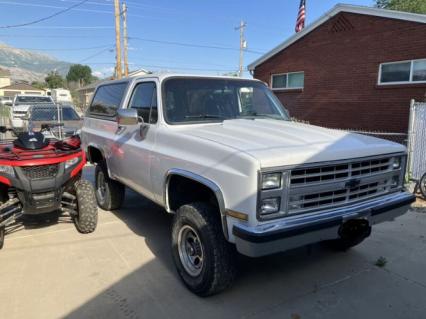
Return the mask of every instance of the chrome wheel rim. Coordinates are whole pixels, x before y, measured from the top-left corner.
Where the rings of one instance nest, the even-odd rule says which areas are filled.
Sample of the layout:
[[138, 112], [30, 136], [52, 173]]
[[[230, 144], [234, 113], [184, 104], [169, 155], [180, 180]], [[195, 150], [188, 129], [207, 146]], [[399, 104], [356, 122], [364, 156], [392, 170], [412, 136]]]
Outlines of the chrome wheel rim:
[[103, 172], [99, 172], [97, 176], [97, 191], [98, 197], [101, 202], [104, 202], [106, 191], [106, 184], [104, 174]]
[[194, 277], [198, 276], [201, 272], [203, 267], [204, 259], [204, 253], [202, 244], [200, 238], [198, 234], [191, 226], [185, 224], [180, 230], [178, 236], [178, 246], [179, 256], [182, 264], [186, 272], [190, 275]]

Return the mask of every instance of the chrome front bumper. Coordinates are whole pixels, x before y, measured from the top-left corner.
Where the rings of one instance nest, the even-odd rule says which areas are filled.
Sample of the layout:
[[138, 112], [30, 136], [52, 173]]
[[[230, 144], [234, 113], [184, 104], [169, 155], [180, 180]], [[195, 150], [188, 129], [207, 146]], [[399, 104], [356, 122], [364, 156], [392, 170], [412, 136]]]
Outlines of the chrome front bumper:
[[325, 211], [288, 217], [270, 223], [252, 227], [241, 225], [234, 225], [233, 232], [237, 249], [242, 254], [253, 257], [257, 257], [267, 255], [326, 240], [336, 239], [339, 238], [338, 231], [341, 225], [345, 222], [352, 219], [366, 219], [372, 225], [393, 219], [407, 212], [411, 203], [415, 201], [415, 196], [407, 192], [399, 192], [375, 199], [352, 205]]

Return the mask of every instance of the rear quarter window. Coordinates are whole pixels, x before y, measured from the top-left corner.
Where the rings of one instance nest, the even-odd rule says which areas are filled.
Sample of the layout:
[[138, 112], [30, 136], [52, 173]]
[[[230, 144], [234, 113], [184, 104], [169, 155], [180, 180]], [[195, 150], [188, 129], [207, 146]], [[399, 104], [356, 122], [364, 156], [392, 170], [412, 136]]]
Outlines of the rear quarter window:
[[127, 82], [122, 82], [115, 84], [109, 84], [98, 87], [96, 91], [91, 104], [89, 108], [88, 113], [90, 115], [105, 117], [112, 117], [116, 116], [117, 110], [120, 106], [127, 86]]

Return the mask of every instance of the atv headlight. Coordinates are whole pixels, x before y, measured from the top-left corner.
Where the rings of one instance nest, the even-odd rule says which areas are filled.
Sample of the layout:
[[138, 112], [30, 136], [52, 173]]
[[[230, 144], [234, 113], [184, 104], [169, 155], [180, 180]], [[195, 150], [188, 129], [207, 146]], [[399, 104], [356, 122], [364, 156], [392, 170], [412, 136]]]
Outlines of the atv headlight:
[[15, 175], [14, 172], [14, 170], [12, 166], [8, 166], [0, 165], [0, 173], [4, 173], [10, 175]]
[[79, 162], [80, 158], [79, 157], [75, 157], [71, 159], [70, 159], [65, 162], [65, 169], [67, 169], [75, 165]]

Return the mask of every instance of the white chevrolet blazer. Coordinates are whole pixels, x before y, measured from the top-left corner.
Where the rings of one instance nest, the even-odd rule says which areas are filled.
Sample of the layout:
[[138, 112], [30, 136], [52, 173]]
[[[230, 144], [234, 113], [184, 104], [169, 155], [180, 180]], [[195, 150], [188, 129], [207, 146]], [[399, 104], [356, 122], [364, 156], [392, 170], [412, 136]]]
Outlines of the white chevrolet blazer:
[[380, 139], [293, 122], [285, 109], [265, 84], [259, 81], [227, 77], [170, 75], [150, 75], [106, 82], [98, 86], [85, 116], [82, 131], [82, 141], [90, 161], [96, 164], [96, 195], [99, 206], [107, 210], [118, 209], [123, 202], [125, 187], [129, 187], [165, 208], [167, 212], [174, 214], [171, 246], [178, 273], [190, 290], [199, 295], [206, 296], [222, 290], [230, 285], [235, 275], [235, 250], [244, 255], [255, 257], [270, 254], [321, 241], [325, 241], [340, 249], [347, 249], [358, 244], [370, 235], [373, 224], [393, 219], [405, 213], [415, 198], [404, 190], [406, 151], [405, 146]]

